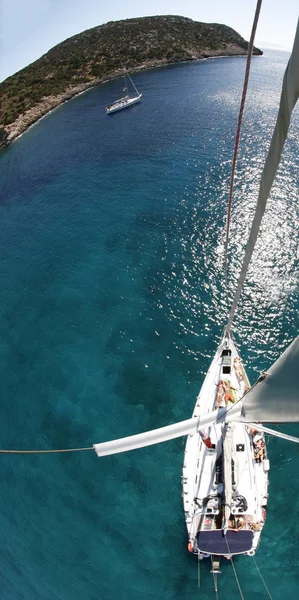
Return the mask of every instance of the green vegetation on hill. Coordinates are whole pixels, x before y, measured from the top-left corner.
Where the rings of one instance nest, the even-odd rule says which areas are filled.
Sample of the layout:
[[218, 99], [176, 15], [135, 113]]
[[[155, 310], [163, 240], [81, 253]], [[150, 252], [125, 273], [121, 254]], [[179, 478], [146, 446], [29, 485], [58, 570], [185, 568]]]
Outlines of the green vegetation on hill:
[[[238, 33], [225, 25], [200, 23], [179, 16], [158, 16], [132, 19], [108, 23], [76, 35], [57, 45], [39, 59], [0, 84], [1, 107], [0, 112], [0, 124], [4, 129], [26, 111], [37, 105], [46, 97], [52, 97], [63, 93], [80, 84], [87, 84], [115, 76], [121, 65], [129, 69], [161, 62], [169, 63], [185, 60], [191, 60], [221, 54], [245, 54], [248, 44]], [[256, 55], [262, 52], [255, 48]]]

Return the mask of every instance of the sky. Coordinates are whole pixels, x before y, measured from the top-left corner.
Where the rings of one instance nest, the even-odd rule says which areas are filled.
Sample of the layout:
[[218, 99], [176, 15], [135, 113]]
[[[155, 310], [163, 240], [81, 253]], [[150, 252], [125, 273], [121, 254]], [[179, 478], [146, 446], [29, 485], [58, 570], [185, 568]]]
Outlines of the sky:
[[[114, 0], [110, 2], [106, 0], [0, 0], [0, 82], [37, 59], [55, 45], [71, 36], [109, 21], [135, 17], [168, 14], [185, 16], [198, 21], [223, 23], [233, 28], [248, 41], [257, 0]], [[299, 0], [263, 0], [261, 12], [256, 38], [256, 46], [278, 46], [291, 50], [299, 13]]]

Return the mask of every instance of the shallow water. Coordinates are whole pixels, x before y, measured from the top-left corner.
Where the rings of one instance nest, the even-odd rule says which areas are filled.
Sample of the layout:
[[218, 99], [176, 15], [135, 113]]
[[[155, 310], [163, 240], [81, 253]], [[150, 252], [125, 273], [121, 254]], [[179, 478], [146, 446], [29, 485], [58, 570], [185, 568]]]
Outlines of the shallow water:
[[[1, 447], [80, 447], [171, 423], [191, 415], [195, 399], [225, 323], [226, 311], [221, 268], [231, 160], [245, 65], [244, 58], [225, 58], [186, 64], [140, 73], [133, 78], [144, 97], [139, 105], [106, 117], [105, 106], [120, 94], [119, 80], [97, 87], [55, 110], [0, 155], [1, 202], [0, 209], [0, 303], [2, 384], [1, 389]], [[0, 584], [4, 600], [186, 599], [197, 594], [197, 563], [188, 553], [180, 481], [184, 441], [178, 440], [159, 446], [100, 460], [91, 452], [70, 455], [2, 456]], [[296, 110], [233, 330], [251, 381], [276, 358], [298, 331], [298, 114]], [[276, 117], [282, 77], [288, 54], [271, 51], [253, 61], [242, 135], [231, 230], [229, 295], [233, 291], [258, 191], [259, 178]], [[298, 590], [298, 526], [295, 517], [299, 508], [298, 447], [277, 439], [268, 443], [271, 464], [268, 518], [256, 559], [274, 599]], [[267, 598], [252, 559], [242, 556], [234, 562], [245, 597], [254, 592]], [[239, 597], [231, 565], [226, 562], [219, 583], [219, 597], [225, 600]], [[201, 599], [214, 597], [209, 564], [204, 564], [201, 575]], [[298, 435], [298, 425], [283, 428]]]

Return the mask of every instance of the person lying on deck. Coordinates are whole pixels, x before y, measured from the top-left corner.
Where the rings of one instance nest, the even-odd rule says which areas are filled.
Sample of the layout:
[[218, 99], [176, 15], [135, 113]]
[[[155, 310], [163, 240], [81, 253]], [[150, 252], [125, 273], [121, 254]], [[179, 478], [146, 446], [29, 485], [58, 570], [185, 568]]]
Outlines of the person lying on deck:
[[259, 431], [253, 428], [249, 428], [249, 432], [251, 433], [252, 437], [253, 446], [254, 454], [254, 459], [259, 463], [263, 461], [266, 457], [266, 448], [265, 443], [263, 439], [263, 434]]
[[242, 380], [244, 379], [243, 375], [242, 366], [241, 368], [242, 360], [238, 357], [234, 359], [233, 364], [234, 362], [234, 367], [238, 378]]
[[237, 400], [236, 391], [234, 387], [231, 384], [229, 380], [225, 380], [227, 381], [224, 381], [225, 390], [225, 394], [224, 396], [226, 406], [230, 402], [234, 404]]
[[216, 401], [216, 408], [225, 407], [225, 387], [223, 379], [222, 381], [221, 379], [217, 385], [218, 389]]
[[264, 460], [266, 456], [266, 453], [265, 442], [261, 440], [259, 441], [258, 441], [254, 447], [254, 457], [256, 461], [256, 462], [260, 463]]
[[218, 389], [216, 401], [216, 408], [224, 407], [228, 405], [229, 402], [234, 403], [237, 401], [236, 391], [235, 389], [231, 384], [229, 380], [220, 380], [218, 384], [217, 385]]
[[245, 392], [249, 390], [248, 386], [247, 386], [245, 381], [244, 374], [242, 367], [242, 360], [240, 357], [236, 357], [233, 362], [237, 378], [240, 385], [240, 386], [244, 386], [244, 388], [243, 392]]

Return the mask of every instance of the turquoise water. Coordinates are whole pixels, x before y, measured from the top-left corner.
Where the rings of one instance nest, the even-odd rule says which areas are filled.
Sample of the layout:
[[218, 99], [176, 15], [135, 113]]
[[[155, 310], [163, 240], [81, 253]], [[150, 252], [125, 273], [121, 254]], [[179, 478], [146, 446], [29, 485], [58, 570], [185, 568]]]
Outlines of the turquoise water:
[[[244, 58], [201, 61], [137, 74], [134, 81], [144, 95], [142, 104], [106, 117], [105, 104], [120, 96], [120, 81], [115, 81], [85, 93], [47, 116], [0, 155], [1, 202], [0, 207], [0, 261], [1, 448], [79, 447], [161, 426], [190, 417], [195, 400], [225, 322], [222, 265], [226, 208], [232, 152], [245, 64]], [[175, 441], [123, 455], [98, 459], [94, 453], [42, 456], [2, 456], [0, 587], [4, 600], [142, 600], [186, 600], [197, 595], [197, 560], [188, 554], [180, 483], [184, 440]], [[233, 330], [251, 380], [276, 358], [298, 331], [298, 135], [299, 115], [296, 111]], [[286, 53], [268, 52], [263, 58], [254, 58], [240, 151], [230, 246], [230, 294], [234, 287], [258, 189], [258, 182], [276, 115], [283, 71], [288, 58]], [[299, 456], [297, 446], [278, 440], [268, 443], [271, 464], [268, 518], [256, 559], [274, 599], [296, 594], [299, 582], [298, 522]], [[267, 598], [252, 559], [242, 556], [234, 561], [245, 598], [253, 592]], [[219, 598], [226, 600], [240, 597], [230, 563], [225, 563], [219, 582]], [[201, 599], [215, 597], [208, 562], [201, 571]], [[298, 425], [283, 428], [298, 435]]]

